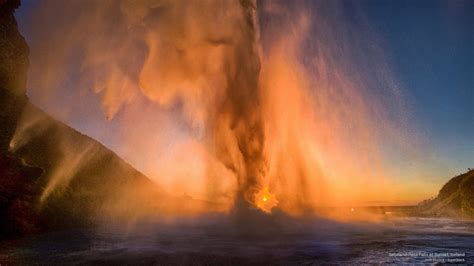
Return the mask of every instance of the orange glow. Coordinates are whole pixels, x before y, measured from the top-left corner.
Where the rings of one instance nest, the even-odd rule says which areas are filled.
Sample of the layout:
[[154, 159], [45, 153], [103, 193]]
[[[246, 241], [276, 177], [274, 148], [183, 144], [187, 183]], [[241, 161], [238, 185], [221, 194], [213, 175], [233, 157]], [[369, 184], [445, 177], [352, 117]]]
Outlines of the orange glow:
[[278, 206], [278, 201], [273, 193], [271, 193], [267, 187], [266, 187], [261, 190], [255, 195], [255, 205], [263, 211], [269, 213], [271, 213], [272, 209]]
[[[364, 214], [346, 206], [359, 206], [375, 200], [391, 201], [398, 192], [383, 157], [387, 139], [397, 144], [404, 136], [388, 117], [384, 104], [367, 89], [367, 85], [354, 68], [343, 44], [351, 44], [350, 40], [341, 40], [333, 32], [331, 21], [322, 14], [310, 15], [303, 9], [288, 10], [274, 2], [269, 1], [258, 7], [256, 1], [192, 1], [124, 0], [118, 5], [114, 0], [94, 1], [84, 7], [79, 1], [67, 5], [58, 0], [42, 1], [38, 21], [64, 25], [64, 31], [55, 31], [56, 27], [38, 26], [54, 45], [52, 52], [33, 53], [33, 65], [40, 65], [30, 78], [30, 86], [46, 99], [55, 88], [62, 89], [63, 77], [82, 75], [70, 92], [81, 110], [98, 103], [112, 129], [116, 139], [114, 151], [173, 196], [186, 195], [201, 202], [190, 213], [217, 211], [229, 212], [240, 199], [247, 208], [257, 207], [268, 214], [275, 208], [294, 216], [315, 212], [321, 206], [345, 206], [340, 215], [331, 216], [340, 219]], [[76, 167], [86, 164], [89, 150], [79, 152], [64, 144], [65, 154], [69, 154], [50, 177], [42, 197], [43, 201], [62, 184], [67, 184]], [[270, 39], [264, 48], [257, 19], [257, 9], [286, 23], [267, 29]], [[32, 132], [27, 123], [19, 127], [12, 146], [22, 145]], [[70, 118], [63, 102], [50, 105], [50, 110], [66, 123]], [[77, 50], [81, 51], [80, 73], [65, 73]], [[315, 31], [311, 45], [316, 52], [304, 51], [304, 43]], [[120, 22], [107, 20], [112, 9], [121, 18]], [[394, 90], [391, 79], [387, 78], [385, 90]], [[182, 209], [181, 202], [168, 208]], [[377, 78], [385, 81], [386, 77], [374, 72]], [[105, 132], [100, 140], [110, 140]], [[51, 6], [65, 9], [61, 13]], [[97, 123], [101, 129], [110, 126]], [[390, 101], [397, 102], [398, 97], [391, 97]], [[48, 43], [39, 41], [40, 48]], [[55, 14], [65, 15], [59, 20]], [[89, 116], [81, 114], [85, 121]]]

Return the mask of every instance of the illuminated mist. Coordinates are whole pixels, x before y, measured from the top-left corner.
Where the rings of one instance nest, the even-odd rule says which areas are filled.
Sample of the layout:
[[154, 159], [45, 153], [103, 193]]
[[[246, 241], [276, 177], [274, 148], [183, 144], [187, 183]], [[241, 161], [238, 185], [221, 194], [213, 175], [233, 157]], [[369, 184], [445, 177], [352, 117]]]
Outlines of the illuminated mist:
[[[173, 195], [186, 195], [218, 204], [223, 212], [246, 210], [257, 207], [268, 214], [277, 209], [294, 216], [314, 213], [319, 206], [345, 206], [363, 204], [377, 200], [394, 200], [401, 189], [392, 183], [394, 177], [387, 166], [386, 153], [392, 146], [410, 153], [417, 149], [406, 122], [403, 100], [380, 49], [369, 44], [370, 32], [364, 38], [356, 38], [357, 27], [344, 20], [341, 13], [326, 10], [344, 10], [338, 2], [232, 1], [207, 0], [203, 1], [130, 0], [76, 1], [45, 0], [38, 2], [29, 16], [30, 28], [31, 63], [28, 84], [30, 98], [53, 116], [100, 141]], [[86, 164], [93, 147], [65, 147], [66, 158], [58, 164], [43, 194], [42, 201], [62, 182], [66, 182], [77, 165]], [[20, 124], [11, 149], [35, 136], [34, 130], [26, 130], [35, 118], [31, 117]], [[312, 3], [318, 8], [305, 8]]]

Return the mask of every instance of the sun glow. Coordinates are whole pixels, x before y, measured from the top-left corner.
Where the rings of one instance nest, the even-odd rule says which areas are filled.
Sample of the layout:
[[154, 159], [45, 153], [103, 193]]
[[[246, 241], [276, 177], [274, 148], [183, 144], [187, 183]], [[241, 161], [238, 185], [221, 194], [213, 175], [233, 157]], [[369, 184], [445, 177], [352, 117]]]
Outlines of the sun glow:
[[268, 187], [265, 187], [259, 192], [255, 195], [255, 205], [264, 212], [271, 213], [272, 209], [278, 205], [278, 201], [273, 193], [270, 192]]

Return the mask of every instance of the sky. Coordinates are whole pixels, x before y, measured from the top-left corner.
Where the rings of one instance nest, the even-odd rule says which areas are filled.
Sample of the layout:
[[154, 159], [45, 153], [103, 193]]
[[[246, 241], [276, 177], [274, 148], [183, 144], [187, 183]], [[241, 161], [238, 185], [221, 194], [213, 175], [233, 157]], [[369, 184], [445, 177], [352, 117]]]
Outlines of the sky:
[[[358, 1], [341, 1], [344, 10], [342, 14], [349, 23], [364, 25], [369, 25], [371, 41], [380, 47], [391, 73], [405, 101], [411, 127], [429, 148], [425, 165], [410, 166], [410, 158], [392, 151], [387, 151], [397, 158], [391, 161], [395, 168], [400, 168], [400, 175], [420, 178], [416, 181], [432, 183], [430, 194], [437, 189], [452, 176], [465, 172], [469, 168], [474, 168], [474, 17], [474, 1], [464, 0], [427, 1], [393, 0], [363, 0]], [[105, 117], [96, 117], [95, 114], [101, 112], [99, 100], [95, 97], [97, 104], [90, 108], [81, 110], [80, 115], [70, 117], [69, 125], [94, 137], [126, 159], [127, 151], [119, 144], [120, 134], [110, 135], [109, 132], [119, 132], [118, 120], [112, 120], [107, 130], [104, 130]], [[31, 37], [26, 15], [34, 6], [35, 0], [22, 0], [22, 6], [16, 13], [20, 30], [28, 42]], [[30, 90], [28, 94], [33, 102], [45, 109], [52, 107], [43, 106], [39, 96]], [[73, 96], [65, 90], [56, 95], [54, 101], [60, 102]], [[369, 67], [361, 70], [369, 78], [374, 69]], [[423, 168], [422, 174], [407, 174], [410, 170]], [[355, 55], [355, 61], [367, 55], [362, 53]], [[157, 130], [149, 125], [144, 125], [144, 130]], [[50, 113], [61, 113], [60, 109], [50, 109]], [[310, 1], [309, 8], [319, 8]], [[140, 162], [133, 165], [141, 169]], [[316, 36], [310, 36], [310, 41]], [[266, 31], [263, 24], [262, 31]]]
[[468, 167], [473, 168], [474, 162], [474, 1], [408, 1], [404, 0], [390, 1], [383, 1], [367, 1], [367, 8], [370, 21], [384, 43], [385, 47], [397, 79], [412, 101], [419, 126], [426, 133], [436, 152], [443, 160], [448, 162], [458, 171], [463, 171]]

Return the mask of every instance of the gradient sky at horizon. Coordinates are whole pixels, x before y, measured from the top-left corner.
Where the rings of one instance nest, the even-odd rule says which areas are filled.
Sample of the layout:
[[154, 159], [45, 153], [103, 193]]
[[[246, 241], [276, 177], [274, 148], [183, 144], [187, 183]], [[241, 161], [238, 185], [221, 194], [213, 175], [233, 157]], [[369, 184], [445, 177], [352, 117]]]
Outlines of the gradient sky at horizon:
[[[375, 40], [382, 48], [400, 88], [413, 108], [410, 112], [417, 124], [416, 128], [420, 130], [432, 148], [430, 156], [446, 164], [436, 166], [425, 174], [434, 176], [418, 181], [436, 181], [436, 186], [443, 183], [451, 176], [462, 173], [468, 168], [474, 168], [474, 22], [474, 1], [464, 0], [455, 1], [427, 0], [414, 1], [406, 0], [366, 0], [364, 1], [341, 1], [349, 7], [355, 5], [363, 11], [377, 39]], [[34, 4], [34, 0], [23, 0], [22, 7], [15, 13], [22, 33], [28, 41], [29, 36], [25, 14]]]

